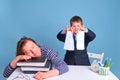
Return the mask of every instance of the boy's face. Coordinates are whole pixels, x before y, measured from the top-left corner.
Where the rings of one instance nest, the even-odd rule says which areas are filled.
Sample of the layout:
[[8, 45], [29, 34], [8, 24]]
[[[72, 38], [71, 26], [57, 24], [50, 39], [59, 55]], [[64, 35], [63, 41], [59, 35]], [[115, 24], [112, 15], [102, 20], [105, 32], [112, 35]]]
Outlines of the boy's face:
[[79, 32], [77, 31], [82, 31], [83, 29], [83, 24], [82, 26], [81, 22], [73, 22], [71, 26], [73, 33], [77, 34]]

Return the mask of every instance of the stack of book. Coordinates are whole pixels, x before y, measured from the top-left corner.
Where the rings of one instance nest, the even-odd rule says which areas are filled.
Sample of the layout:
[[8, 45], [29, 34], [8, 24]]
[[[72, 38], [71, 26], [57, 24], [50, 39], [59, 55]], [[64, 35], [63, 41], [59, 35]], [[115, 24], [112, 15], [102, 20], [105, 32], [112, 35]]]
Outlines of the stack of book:
[[22, 60], [18, 62], [17, 61], [17, 66], [20, 66], [22, 71], [49, 71], [50, 70], [52, 65], [51, 64], [51, 63], [47, 58], [43, 57], [36, 57], [38, 58], [33, 58], [26, 61], [27, 60]]

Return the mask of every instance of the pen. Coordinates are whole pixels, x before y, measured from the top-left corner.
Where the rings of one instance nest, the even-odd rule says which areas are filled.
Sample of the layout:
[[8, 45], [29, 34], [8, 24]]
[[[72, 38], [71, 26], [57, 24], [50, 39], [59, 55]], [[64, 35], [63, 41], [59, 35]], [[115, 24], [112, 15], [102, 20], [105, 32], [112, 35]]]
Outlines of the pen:
[[108, 57], [105, 62], [104, 67], [111, 67], [112, 66], [111, 61], [111, 57], [108, 61]]
[[98, 61], [99, 66], [102, 67], [102, 63]]
[[108, 56], [106, 60], [105, 61], [104, 66], [105, 68], [108, 64]]

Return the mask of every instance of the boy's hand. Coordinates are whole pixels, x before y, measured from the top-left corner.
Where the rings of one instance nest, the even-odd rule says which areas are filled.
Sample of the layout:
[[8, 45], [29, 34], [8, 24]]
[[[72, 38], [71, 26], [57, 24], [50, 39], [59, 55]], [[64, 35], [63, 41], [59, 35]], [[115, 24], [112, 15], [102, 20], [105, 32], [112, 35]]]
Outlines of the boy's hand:
[[67, 31], [72, 31], [70, 32], [74, 33], [74, 31], [72, 27], [70, 26], [69, 26], [65, 29], [65, 33], [67, 33]]
[[71, 27], [69, 25], [66, 29], [67, 31], [71, 31]]
[[80, 28], [81, 31], [85, 31], [85, 27], [84, 25], [81, 27]]
[[64, 30], [65, 32], [66, 34], [67, 32], [68, 31], [72, 31], [71, 26], [66, 26], [68, 27]]

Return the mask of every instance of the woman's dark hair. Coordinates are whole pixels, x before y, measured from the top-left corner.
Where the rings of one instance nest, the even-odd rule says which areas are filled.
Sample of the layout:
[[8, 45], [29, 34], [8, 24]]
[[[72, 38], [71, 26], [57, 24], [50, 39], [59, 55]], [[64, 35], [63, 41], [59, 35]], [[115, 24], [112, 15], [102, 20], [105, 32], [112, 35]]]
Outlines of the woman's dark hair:
[[75, 22], [81, 22], [81, 25], [83, 25], [83, 21], [81, 17], [77, 16], [73, 16], [70, 20], [70, 24], [72, 27], [72, 23]]
[[28, 40], [33, 42], [37, 45], [38, 45], [37, 42], [35, 42], [32, 38], [24, 37], [26, 36], [23, 37], [18, 41], [17, 46], [16, 52], [16, 56], [20, 55], [24, 55], [24, 53], [22, 49], [24, 45], [25, 45]]

